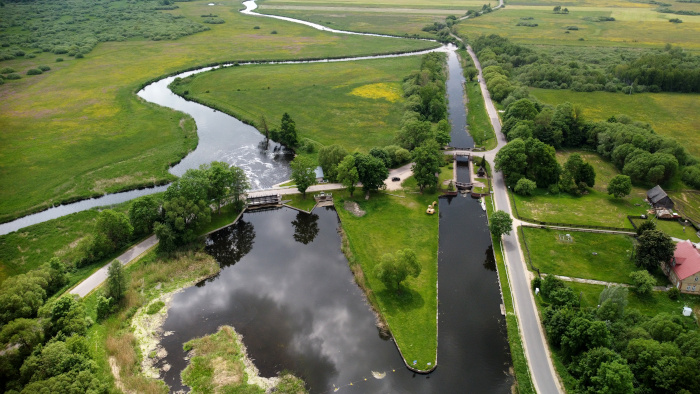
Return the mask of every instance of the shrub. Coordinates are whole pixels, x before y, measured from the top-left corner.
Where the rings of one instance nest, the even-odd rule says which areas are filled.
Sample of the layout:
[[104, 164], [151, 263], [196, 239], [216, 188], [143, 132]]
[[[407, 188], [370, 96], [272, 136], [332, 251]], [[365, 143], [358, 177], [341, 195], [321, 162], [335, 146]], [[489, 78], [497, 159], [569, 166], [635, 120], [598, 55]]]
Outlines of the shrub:
[[151, 303], [147, 308], [146, 313], [150, 315], [152, 315], [160, 311], [164, 306], [165, 305], [163, 301], [158, 301]]
[[49, 66], [45, 65], [41, 65], [37, 68], [40, 70], [44, 72], [51, 70], [51, 68]]
[[30, 69], [25, 73], [28, 75], [38, 75], [43, 73], [42, 70], [38, 69], [34, 68], [36, 69]]
[[566, 30], [570, 30], [571, 32], [571, 30], [576, 31], [580, 29], [576, 26], [566, 26], [565, 28]]
[[516, 184], [514, 189], [515, 193], [520, 195], [527, 196], [531, 195], [536, 188], [536, 183], [533, 181], [526, 178], [521, 178]]
[[271, 34], [277, 34], [277, 32], [278, 31], [275, 30], [271, 31]]
[[10, 67], [5, 67], [0, 70], [0, 74], [8, 74], [16, 72], [17, 71]]
[[112, 297], [106, 298], [103, 296], [99, 296], [97, 302], [96, 310], [97, 314], [97, 320], [101, 320], [108, 316], [112, 311]]
[[252, 29], [259, 30], [260, 28], [260, 26], [254, 26], [254, 28]]
[[81, 53], [79, 53], [75, 55], [76, 60], [77, 59], [81, 59], [84, 58], [84, 55]]
[[680, 295], [680, 291], [678, 288], [674, 287], [673, 287], [667, 291], [667, 296], [668, 294], [669, 299], [674, 300], [674, 301], [679, 299]]
[[63, 62], [64, 60], [64, 59], [60, 57], [56, 59], [56, 62]]
[[5, 76], [5, 79], [10, 80], [17, 80], [21, 78], [22, 77], [18, 74], [16, 73], [12, 73]]
[[668, 20], [670, 21], [668, 22], [675, 23], [682, 23], [682, 20], [678, 18], [673, 18]]

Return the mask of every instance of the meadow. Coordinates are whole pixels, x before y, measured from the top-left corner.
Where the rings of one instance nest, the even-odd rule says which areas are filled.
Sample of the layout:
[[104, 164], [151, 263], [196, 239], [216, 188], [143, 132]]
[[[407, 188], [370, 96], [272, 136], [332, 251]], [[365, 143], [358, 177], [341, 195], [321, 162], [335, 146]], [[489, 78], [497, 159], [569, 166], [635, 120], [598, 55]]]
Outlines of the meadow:
[[[658, 13], [650, 5], [627, 2], [616, 4], [600, 3], [596, 1], [581, 6], [577, 1], [575, 6], [559, 2], [545, 3], [550, 5], [515, 5], [509, 2], [504, 9], [476, 18], [464, 21], [458, 25], [460, 35], [464, 36], [497, 34], [507, 37], [518, 44], [584, 46], [647, 47], [663, 47], [667, 42], [694, 51], [700, 50], [700, 16], [686, 16]], [[569, 8], [569, 14], [554, 14], [552, 8], [556, 5]], [[537, 27], [517, 26], [522, 18], [531, 18], [525, 22], [536, 23]], [[594, 22], [596, 17], [612, 17], [616, 20], [612, 22]], [[680, 17], [684, 22], [679, 24], [669, 23], [668, 18]], [[568, 26], [576, 26], [579, 30], [572, 31], [564, 29]]]
[[529, 89], [533, 96], [544, 103], [554, 105], [568, 101], [580, 108], [584, 117], [589, 120], [596, 121], [603, 121], [614, 115], [621, 114], [629, 115], [633, 119], [649, 123], [658, 134], [671, 137], [683, 143], [687, 150], [696, 157], [700, 157], [700, 124], [697, 120], [698, 103], [700, 95], [696, 94], [668, 93], [643, 93], [628, 95], [620, 93], [598, 92], [576, 92], [568, 90], [533, 89]]
[[225, 23], [211, 26], [211, 30], [171, 41], [134, 40], [100, 43], [82, 59], [65, 57], [65, 61], [58, 63], [56, 54], [42, 53], [31, 59], [20, 58], [3, 62], [3, 66], [13, 67], [21, 74], [37, 65], [50, 64], [52, 70], [41, 75], [23, 77], [0, 86], [0, 156], [0, 220], [5, 221], [65, 201], [172, 180], [167, 168], [196, 146], [195, 126], [188, 116], [142, 102], [134, 93], [144, 83], [156, 77], [198, 65], [223, 61], [302, 58], [361, 55], [422, 49], [436, 45], [424, 41], [328, 34], [293, 23], [240, 15], [237, 1], [222, 1], [213, 7], [202, 1], [179, 3], [180, 8], [167, 12], [199, 21], [202, 15], [215, 11]]
[[278, 127], [282, 114], [286, 112], [294, 119], [300, 141], [306, 137], [321, 146], [336, 144], [343, 146], [349, 152], [356, 150], [366, 152], [373, 147], [381, 147], [393, 144], [395, 133], [399, 130], [404, 101], [401, 85], [403, 77], [420, 68], [421, 57], [417, 56], [348, 62], [280, 65], [255, 65], [230, 67], [196, 75], [186, 79], [174, 88], [176, 92], [186, 91], [198, 101], [242, 119], [258, 124], [263, 115], [269, 127]]

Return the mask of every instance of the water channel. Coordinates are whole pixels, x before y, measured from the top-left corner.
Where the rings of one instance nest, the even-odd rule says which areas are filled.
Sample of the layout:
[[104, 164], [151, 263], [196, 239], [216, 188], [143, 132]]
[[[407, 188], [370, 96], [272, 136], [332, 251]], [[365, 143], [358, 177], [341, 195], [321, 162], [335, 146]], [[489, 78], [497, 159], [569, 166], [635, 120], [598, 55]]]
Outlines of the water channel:
[[[304, 379], [312, 393], [324, 393], [339, 388], [344, 392], [371, 393], [444, 393], [459, 392], [482, 393], [508, 393], [513, 380], [508, 373], [510, 360], [504, 322], [499, 310], [500, 296], [485, 215], [477, 201], [468, 197], [457, 197], [450, 199], [440, 199], [439, 306], [438, 368], [429, 375], [414, 374], [405, 367], [394, 344], [376, 328], [374, 316], [354, 282], [347, 261], [340, 250], [339, 221], [333, 208], [318, 208], [309, 214], [286, 208], [262, 211], [246, 212], [236, 224], [212, 234], [207, 240], [207, 250], [223, 267], [219, 275], [185, 290], [174, 297], [162, 330], [173, 333], [160, 342], [169, 354], [162, 362], [171, 365], [163, 377], [173, 391], [183, 389], [179, 376], [187, 362], [181, 345], [190, 339], [213, 333], [222, 325], [232, 325], [243, 336], [248, 352], [263, 376], [270, 377], [285, 369]], [[372, 371], [387, 375], [382, 379], [373, 378]]]

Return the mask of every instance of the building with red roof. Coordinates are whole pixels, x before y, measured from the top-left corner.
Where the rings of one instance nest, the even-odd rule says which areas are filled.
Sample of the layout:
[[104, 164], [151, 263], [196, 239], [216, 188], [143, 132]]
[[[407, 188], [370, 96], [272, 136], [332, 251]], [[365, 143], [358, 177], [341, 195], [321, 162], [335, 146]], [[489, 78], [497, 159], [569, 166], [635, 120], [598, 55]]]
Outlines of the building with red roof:
[[700, 294], [700, 253], [693, 243], [688, 240], [677, 243], [672, 261], [668, 264], [664, 263], [662, 267], [665, 272], [674, 286], [684, 293]]

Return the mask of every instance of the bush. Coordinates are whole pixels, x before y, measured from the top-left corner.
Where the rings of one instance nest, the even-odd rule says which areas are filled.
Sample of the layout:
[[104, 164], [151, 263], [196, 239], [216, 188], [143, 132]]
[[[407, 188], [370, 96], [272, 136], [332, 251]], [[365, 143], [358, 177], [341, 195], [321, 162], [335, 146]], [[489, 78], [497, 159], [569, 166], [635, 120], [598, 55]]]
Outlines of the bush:
[[63, 62], [64, 60], [63, 58], [59, 57], [60, 58], [56, 58], [56, 62]]
[[147, 308], [146, 313], [150, 315], [152, 315], [160, 311], [165, 305], [163, 301], [158, 301], [151, 303]]
[[526, 178], [521, 178], [517, 183], [514, 189], [515, 193], [520, 195], [527, 196], [531, 195], [536, 188], [536, 183], [533, 181]]
[[97, 320], [101, 320], [107, 317], [112, 311], [112, 297], [106, 298], [103, 296], [99, 296], [97, 302], [96, 310], [97, 314]]
[[44, 72], [51, 70], [50, 66], [42, 65], [38, 67], [38, 69]]
[[567, 30], [571, 30], [575, 31], [580, 29], [576, 26], [566, 26], [565, 29]]
[[39, 75], [43, 73], [42, 70], [38, 69], [30, 69], [25, 73], [28, 75]]
[[680, 291], [678, 288], [674, 287], [673, 287], [667, 291], [667, 296], [668, 294], [669, 299], [674, 300], [674, 301], [679, 299], [680, 295]]
[[271, 34], [277, 34], [277, 32], [278, 31], [275, 30], [271, 31]]
[[22, 77], [18, 74], [16, 73], [12, 73], [5, 76], [5, 79], [10, 80], [17, 80], [21, 78]]
[[0, 70], [0, 74], [6, 74], [15, 73], [16, 71], [16, 70], [10, 67], [5, 67]]
[[79, 53], [75, 55], [76, 60], [77, 59], [81, 59], [84, 58], [84, 55], [81, 53]]
[[259, 30], [260, 28], [260, 26], [254, 26], [254, 28], [252, 29]]
[[532, 280], [531, 284], [533, 292], [535, 291], [535, 289], [541, 288], [542, 283], [542, 279], [540, 277], [536, 277]]

